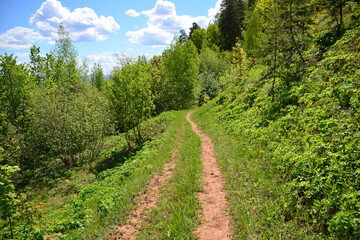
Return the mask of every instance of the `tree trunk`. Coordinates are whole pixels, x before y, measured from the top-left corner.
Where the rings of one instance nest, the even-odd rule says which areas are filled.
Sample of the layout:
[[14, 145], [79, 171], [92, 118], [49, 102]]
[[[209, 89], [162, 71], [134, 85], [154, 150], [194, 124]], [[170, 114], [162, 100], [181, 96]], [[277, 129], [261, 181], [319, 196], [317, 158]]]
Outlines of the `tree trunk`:
[[13, 231], [12, 220], [11, 222], [11, 217], [10, 216], [8, 217], [9, 221], [10, 228], [11, 234], [11, 238], [14, 239]]
[[291, 38], [296, 49], [302, 61], [303, 65], [305, 64], [305, 61], [296, 41], [295, 38], [293, 30], [292, 21], [292, 12], [293, 0], [290, 0], [289, 7], [290, 8], [289, 11], [290, 11], [289, 14], [289, 20], [290, 28]]

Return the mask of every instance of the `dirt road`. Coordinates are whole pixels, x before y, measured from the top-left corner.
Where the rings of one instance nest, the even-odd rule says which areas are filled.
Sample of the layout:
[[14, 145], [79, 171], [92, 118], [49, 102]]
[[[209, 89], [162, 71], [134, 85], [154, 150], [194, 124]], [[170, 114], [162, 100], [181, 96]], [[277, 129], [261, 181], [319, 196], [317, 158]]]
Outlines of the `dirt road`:
[[186, 119], [191, 125], [194, 132], [199, 135], [202, 141], [202, 154], [201, 158], [203, 163], [203, 174], [202, 178], [203, 186], [203, 191], [199, 193], [199, 197], [202, 204], [202, 217], [203, 221], [201, 225], [195, 230], [195, 234], [199, 236], [200, 240], [213, 240], [232, 239], [232, 230], [230, 220], [228, 213], [229, 209], [229, 205], [225, 197], [224, 186], [225, 182], [215, 158], [214, 147], [210, 138], [204, 133], [197, 129], [197, 125], [191, 121], [190, 117], [192, 112], [188, 112]]

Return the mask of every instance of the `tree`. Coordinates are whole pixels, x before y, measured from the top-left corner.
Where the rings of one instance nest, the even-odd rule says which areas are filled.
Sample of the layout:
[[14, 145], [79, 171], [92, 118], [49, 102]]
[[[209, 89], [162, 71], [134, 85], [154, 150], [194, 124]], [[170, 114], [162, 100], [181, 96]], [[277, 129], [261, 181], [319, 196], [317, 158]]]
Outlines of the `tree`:
[[69, 87], [73, 87], [78, 84], [79, 74], [76, 66], [77, 64], [77, 52], [75, 48], [72, 44], [69, 33], [61, 23], [58, 30], [58, 36], [55, 44], [51, 51], [51, 55], [55, 58], [56, 62], [52, 69], [55, 73], [55, 81], [60, 84], [65, 85]]
[[193, 42], [196, 47], [198, 51], [199, 54], [201, 50], [203, 45], [206, 38], [206, 30], [202, 28], [197, 28], [197, 29], [193, 31], [191, 41], [193, 41]]
[[243, 46], [244, 48], [248, 53], [255, 54], [257, 53], [261, 46], [261, 39], [265, 38], [264, 33], [264, 29], [266, 22], [266, 21], [263, 16], [269, 17], [263, 13], [259, 8], [255, 7], [254, 8], [250, 8], [247, 12], [246, 17], [244, 21], [246, 28], [246, 29], [243, 33]]
[[311, 36], [309, 32], [310, 26], [313, 22], [312, 19], [313, 9], [310, 4], [309, 0], [283, 0], [278, 3], [280, 7], [280, 17], [285, 24], [284, 25], [287, 31], [283, 33], [288, 36], [291, 41], [288, 47], [288, 52], [296, 52], [301, 59], [303, 65], [305, 61], [303, 54], [303, 52], [307, 47], [311, 41]]
[[88, 83], [89, 81], [89, 70], [88, 66], [87, 59], [85, 56], [82, 60], [82, 64], [79, 68], [80, 78], [83, 84], [84, 83]]
[[343, 22], [344, 8], [347, 2], [351, 1], [349, 0], [318, 0], [316, 1], [315, 1], [318, 7], [319, 7], [326, 10], [333, 21], [334, 22], [336, 23], [336, 31], [339, 33], [341, 30], [343, 26]]
[[99, 63], [95, 63], [91, 71], [90, 79], [90, 83], [94, 85], [99, 91], [103, 90], [103, 89], [105, 85], [105, 81], [102, 67], [101, 66]]
[[188, 39], [188, 37], [184, 29], [183, 29], [179, 31], [180, 35], [179, 37], [179, 41], [182, 43], [185, 43]]
[[[311, 42], [311, 36], [309, 32], [313, 12], [309, 0], [273, 0], [262, 2], [263, 6], [267, 6], [268, 10], [261, 10], [266, 22], [264, 25], [264, 33], [262, 34], [261, 50], [263, 59], [266, 64], [270, 66], [269, 71], [267, 76], [272, 78], [271, 97], [273, 103], [275, 100], [275, 95], [276, 91], [280, 92], [289, 89], [291, 83], [300, 78], [301, 74], [301, 69], [304, 69], [306, 61], [303, 53]], [[293, 71], [287, 71], [287, 74], [283, 74], [286, 69], [290, 69]], [[277, 84], [277, 80], [282, 80], [281, 84]], [[254, 11], [257, 11], [257, 5]]]
[[112, 82], [110, 86], [109, 97], [111, 104], [112, 112], [116, 127], [119, 132], [124, 132], [128, 143], [129, 148], [131, 148], [130, 137], [130, 130], [133, 130], [136, 141], [139, 144], [142, 140], [142, 135], [140, 130], [141, 124], [143, 121], [149, 118], [154, 108], [154, 102], [153, 104], [154, 97], [150, 89], [150, 81], [149, 64], [145, 64], [139, 59], [138, 61], [124, 65], [113, 73]]
[[[17, 65], [16, 60], [16, 56], [14, 59], [13, 54], [9, 55], [5, 54], [6, 55], [0, 57], [0, 110], [5, 116], [6, 121], [19, 128], [23, 126], [24, 122], [24, 115], [28, 100], [32, 82], [29, 76], [29, 73], [24, 64]], [[5, 125], [1, 124], [1, 128]]]
[[256, 5], [256, 0], [248, 0], [248, 7], [249, 9], [253, 7], [254, 7], [255, 3]]
[[150, 83], [151, 87], [151, 91], [154, 96], [155, 113], [158, 114], [166, 110], [166, 99], [167, 93], [169, 88], [165, 79], [164, 66], [162, 57], [161, 55], [159, 56], [153, 56], [153, 57], [150, 61], [150, 74], [151, 78]]
[[206, 30], [206, 38], [204, 43], [205, 47], [208, 47], [214, 51], [219, 52], [221, 51], [219, 50], [224, 48], [224, 39], [219, 28], [219, 26], [218, 22], [213, 22], [215, 23], [210, 23], [207, 29]]
[[39, 85], [43, 84], [44, 78], [45, 78], [44, 73], [44, 63], [45, 59], [44, 58], [40, 56], [40, 47], [36, 47], [34, 44], [30, 49], [30, 56], [29, 54], [30, 60], [30, 64], [29, 62], [30, 67], [30, 71], [31, 75], [35, 78], [36, 84]]
[[189, 28], [189, 39], [192, 39], [192, 35], [194, 31], [201, 28], [195, 21], [192, 25], [193, 26]]
[[[16, 172], [20, 170], [17, 166], [12, 166], [2, 165], [0, 164], [0, 207], [1, 217], [4, 221], [8, 221], [9, 223], [11, 234], [11, 239], [14, 239], [13, 226], [12, 222], [12, 218], [17, 212], [17, 208], [16, 206], [19, 201], [17, 198], [17, 195], [15, 191], [15, 188], [11, 180], [11, 178]], [[0, 163], [1, 162], [2, 159], [0, 159]], [[0, 150], [2, 150], [1, 147]]]
[[243, 0], [223, 0], [221, 5], [219, 21], [219, 27], [221, 32], [224, 39], [224, 50], [228, 50], [230, 51], [235, 44], [238, 38], [242, 38], [242, 32], [244, 29], [244, 24], [243, 24], [245, 16], [245, 5]]
[[165, 50], [163, 53], [163, 57], [164, 69], [167, 87], [168, 87], [167, 91], [165, 104], [166, 104], [165, 110], [175, 110], [186, 109], [193, 105], [194, 103], [196, 92], [197, 75], [198, 71], [197, 62], [197, 50], [192, 41], [188, 41], [184, 44], [180, 44], [179, 42], [172, 43], [169, 49]]
[[230, 63], [223, 59], [219, 57], [217, 53], [213, 51], [209, 48], [203, 48], [199, 57], [199, 74], [198, 76], [200, 85], [200, 93], [198, 97], [199, 105], [202, 105], [207, 97], [211, 100], [218, 95], [220, 89], [220, 85], [219, 80], [220, 76], [230, 68]]

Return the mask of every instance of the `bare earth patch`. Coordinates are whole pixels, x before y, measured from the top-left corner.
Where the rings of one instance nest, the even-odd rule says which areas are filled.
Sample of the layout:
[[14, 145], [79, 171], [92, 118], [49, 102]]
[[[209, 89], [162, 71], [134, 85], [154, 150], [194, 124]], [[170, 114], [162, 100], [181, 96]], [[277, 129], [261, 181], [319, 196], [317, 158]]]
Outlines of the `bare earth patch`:
[[210, 138], [204, 133], [197, 129], [197, 125], [189, 119], [192, 112], [188, 112], [186, 119], [191, 125], [194, 132], [199, 135], [202, 141], [202, 154], [201, 158], [203, 163], [203, 172], [202, 181], [204, 185], [203, 187], [203, 191], [199, 193], [199, 198], [202, 204], [202, 217], [203, 221], [201, 225], [195, 230], [195, 234], [199, 237], [200, 240], [220, 240], [231, 239], [233, 231], [230, 222], [229, 209], [229, 205], [225, 197], [226, 195], [224, 190], [225, 180], [222, 175], [216, 161], [214, 150], [214, 147]]
[[160, 190], [173, 175], [173, 171], [176, 165], [176, 160], [178, 156], [178, 153], [182, 143], [183, 133], [183, 123], [180, 127], [176, 145], [174, 152], [172, 153], [171, 160], [169, 163], [164, 164], [162, 175], [156, 175], [150, 182], [147, 187], [146, 193], [138, 196], [137, 199], [138, 204], [134, 211], [126, 218], [126, 224], [121, 226], [116, 227], [115, 231], [111, 235], [107, 240], [131, 240], [135, 239], [140, 234], [139, 230], [141, 226], [145, 219], [150, 215], [151, 209], [155, 207], [158, 200], [160, 196]]

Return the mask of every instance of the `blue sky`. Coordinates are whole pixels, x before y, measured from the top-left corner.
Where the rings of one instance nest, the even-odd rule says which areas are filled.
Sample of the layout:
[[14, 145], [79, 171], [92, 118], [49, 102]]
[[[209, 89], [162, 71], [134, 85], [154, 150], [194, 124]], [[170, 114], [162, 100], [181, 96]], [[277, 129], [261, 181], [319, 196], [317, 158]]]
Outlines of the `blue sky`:
[[34, 44], [40, 47], [42, 55], [50, 51], [56, 39], [58, 26], [61, 21], [69, 31], [71, 39], [78, 51], [78, 59], [86, 57], [90, 66], [97, 61], [103, 66], [105, 74], [110, 73], [115, 61], [113, 54], [115, 52], [133, 57], [144, 55], [149, 58], [162, 52], [170, 43], [175, 33], [182, 29], [188, 30], [195, 21], [202, 27], [206, 27], [215, 15], [219, 11], [221, 0], [173, 0], [169, 1], [161, 0], [58, 0], [0, 0], [0, 55], [6, 53], [16, 55], [19, 62], [24, 62], [28, 61], [29, 48]]

